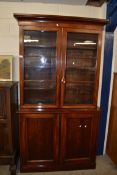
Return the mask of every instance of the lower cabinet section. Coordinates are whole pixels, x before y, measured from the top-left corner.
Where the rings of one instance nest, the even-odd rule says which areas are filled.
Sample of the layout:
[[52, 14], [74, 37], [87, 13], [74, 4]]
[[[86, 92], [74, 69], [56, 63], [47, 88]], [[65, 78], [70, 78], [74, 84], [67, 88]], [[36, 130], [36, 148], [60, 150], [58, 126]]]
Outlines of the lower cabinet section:
[[99, 115], [99, 111], [95, 110], [89, 110], [91, 111], [84, 110], [80, 111], [67, 112], [63, 111], [61, 112], [53, 111], [53, 113], [46, 112], [39, 112], [31, 113], [25, 112], [20, 112], [19, 116], [20, 126], [20, 150], [21, 172], [40, 171], [66, 170], [75, 169], [95, 168], [96, 146], [97, 135], [98, 131]]

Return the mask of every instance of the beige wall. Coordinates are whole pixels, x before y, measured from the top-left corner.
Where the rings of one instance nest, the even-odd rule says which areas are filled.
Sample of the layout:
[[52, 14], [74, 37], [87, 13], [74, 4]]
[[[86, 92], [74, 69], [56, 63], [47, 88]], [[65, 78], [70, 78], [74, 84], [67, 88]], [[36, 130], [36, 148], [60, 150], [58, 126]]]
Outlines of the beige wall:
[[13, 14], [14, 13], [20, 13], [45, 14], [62, 15], [81, 16], [86, 17], [101, 18], [105, 18], [106, 10], [106, 5], [104, 5], [100, 8], [88, 6], [77, 6], [58, 4], [54, 4], [34, 3], [28, 3], [18, 2], [20, 3], [12, 2], [0, 2], [0, 54], [9, 54], [14, 56], [14, 80], [19, 80], [19, 61], [18, 57], [19, 53], [19, 28], [16, 20], [14, 19]]
[[[102, 7], [82, 6], [77, 6], [58, 4], [54, 4], [34, 3], [28, 3], [18, 2], [20, 3], [12, 2], [0, 2], [0, 54], [12, 55], [14, 56], [13, 67], [13, 79], [17, 81], [18, 79], [19, 81], [19, 29], [18, 24], [14, 17], [13, 18], [13, 13], [23, 13], [42, 14], [60, 15], [73, 16], [89, 17], [94, 18], [106, 18], [106, 5], [105, 3]], [[101, 86], [102, 80], [103, 56], [103, 51], [104, 45], [103, 43], [102, 51], [101, 68], [99, 89], [98, 102], [98, 107], [100, 103]]]

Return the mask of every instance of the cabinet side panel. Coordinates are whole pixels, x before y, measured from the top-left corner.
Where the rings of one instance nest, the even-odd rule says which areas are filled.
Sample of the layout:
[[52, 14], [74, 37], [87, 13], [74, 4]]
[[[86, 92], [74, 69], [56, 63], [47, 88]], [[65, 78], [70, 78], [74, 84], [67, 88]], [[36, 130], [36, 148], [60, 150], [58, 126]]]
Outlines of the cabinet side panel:
[[7, 155], [9, 153], [9, 149], [8, 136], [8, 128], [3, 124], [1, 124], [0, 127], [0, 155]]
[[0, 118], [5, 119], [6, 117], [6, 107], [5, 109], [6, 103], [6, 94], [5, 89], [0, 88]]

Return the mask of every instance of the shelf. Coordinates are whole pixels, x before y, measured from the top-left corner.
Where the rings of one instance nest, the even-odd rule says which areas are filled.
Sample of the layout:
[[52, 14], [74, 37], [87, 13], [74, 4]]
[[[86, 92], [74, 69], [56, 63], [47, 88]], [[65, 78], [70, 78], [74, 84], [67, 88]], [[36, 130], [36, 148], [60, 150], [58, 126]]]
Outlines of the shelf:
[[32, 44], [24, 44], [24, 47], [33, 47], [37, 48], [35, 47], [44, 48], [50, 48], [48, 49], [55, 48], [56, 50], [56, 45], [51, 45], [53, 44], [47, 45], [40, 45], [34, 44], [36, 45]]
[[69, 87], [76, 87], [76, 88], [80, 86], [83, 86], [88, 87], [86, 86], [91, 87], [93, 87], [91, 86], [95, 83], [93, 82], [85, 82], [81, 81], [76, 83], [75, 81], [75, 83], [71, 82], [66, 82], [66, 86]]
[[46, 66], [48, 67], [44, 66], [26, 66], [28, 65], [24, 66], [24, 68], [31, 68], [32, 70], [32, 68], [45, 69], [56, 69], [56, 67]]
[[[66, 69], [67, 71], [71, 69], [74, 70], [72, 69], [76, 70], [80, 70], [89, 71], [95, 72], [96, 68], [84, 67], [78, 67], [75, 66], [71, 67], [66, 67]], [[44, 69], [56, 69], [56, 67], [46, 66], [26, 66], [28, 65], [24, 66], [24, 68], [31, 68]]]
[[[75, 59], [80, 60], [82, 61], [91, 59], [92, 60], [97, 60], [97, 57], [95, 56], [83, 56], [77, 55], [79, 56], [75, 56], [74, 55]], [[67, 57], [67, 62], [69, 60], [73, 60], [73, 56], [69, 56], [70, 54], [68, 52]]]
[[[30, 56], [24, 55], [24, 58], [27, 59], [33, 59], [40, 60], [41, 59], [43, 55], [38, 56], [40, 55], [28, 55]], [[56, 53], [55, 56], [51, 56], [51, 55], [48, 56], [46, 55], [47, 60], [48, 59], [53, 59], [54, 58], [55, 60], [56, 56]], [[45, 55], [44, 54], [44, 56], [45, 56]]]
[[53, 103], [51, 104], [55, 103], [56, 91], [54, 90], [44, 90], [40, 89], [42, 90], [38, 89], [31, 90], [27, 89], [29, 90], [26, 89], [24, 93], [24, 99], [25, 103], [35, 104], [42, 103], [46, 104], [51, 103], [49, 104]]
[[80, 84], [78, 85], [83, 84], [89, 85], [87, 84], [91, 85], [89, 84], [94, 84], [94, 81], [66, 81], [66, 84], [73, 84], [77, 85]]
[[[0, 124], [7, 124], [8, 123], [8, 119], [6, 118], [4, 118], [0, 117]], [[5, 115], [5, 117], [6, 117], [6, 116]]]
[[79, 67], [81, 66], [77, 67], [73, 66], [74, 67], [66, 67], [66, 69], [67, 71], [71, 69], [73, 70], [74, 68], [75, 71], [78, 70], [80, 71], [81, 70], [95, 72], [96, 70], [96, 68], [86, 67]]
[[25, 80], [24, 78], [24, 82], [45, 82], [43, 81], [50, 82], [56, 82], [53, 80], [33, 80], [35, 79], [29, 80]]
[[38, 88], [26, 87], [24, 87], [24, 90], [47, 90], [45, 91], [50, 90], [48, 91], [53, 90], [55, 90], [55, 87], [45, 88], [40, 88], [42, 87]]
[[25, 80], [24, 83], [24, 89], [27, 90], [55, 90], [56, 86], [56, 81], [51, 81], [47, 80], [49, 81], [43, 80], [36, 80], [38, 81], [34, 80]]
[[52, 82], [56, 83], [56, 80], [48, 80], [42, 79], [44, 80], [24, 80], [24, 82], [25, 82], [29, 83], [27, 82], [32, 83], [30, 82], [34, 83], [38, 82], [39, 83], [54, 83]]
[[71, 47], [67, 47], [66, 50], [75, 50], [79, 49], [83, 50], [81, 49], [85, 50], [83, 49], [88, 50], [96, 50], [97, 48], [98, 47], [93, 47], [89, 46], [91, 47], [83, 46], [76, 47], [72, 46], [69, 46]]

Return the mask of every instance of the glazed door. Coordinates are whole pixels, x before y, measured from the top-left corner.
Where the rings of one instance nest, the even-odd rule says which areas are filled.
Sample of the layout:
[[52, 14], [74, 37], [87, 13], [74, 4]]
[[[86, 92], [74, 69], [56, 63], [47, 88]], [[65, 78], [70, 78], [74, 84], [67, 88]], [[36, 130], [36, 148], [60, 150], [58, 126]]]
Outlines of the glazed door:
[[84, 167], [82, 166], [93, 168], [95, 165], [95, 160], [96, 146], [96, 142], [98, 127], [99, 117], [97, 114], [99, 113], [88, 112], [90, 111], [85, 112], [81, 111], [82, 112], [72, 113], [66, 113], [62, 115], [61, 126], [61, 162], [64, 166], [64, 168], [68, 168], [68, 170], [70, 165], [73, 168], [77, 167], [82, 168]]
[[77, 30], [66, 29], [63, 33], [64, 39], [63, 38], [64, 43], [64, 47], [62, 55], [62, 71], [61, 88], [62, 86], [61, 102], [62, 106], [67, 107], [71, 107], [69, 106], [76, 107], [84, 107], [89, 106], [96, 105], [97, 99], [97, 94], [99, 67], [96, 66], [99, 65], [99, 59], [97, 59], [99, 56], [100, 50], [98, 47], [98, 43], [99, 35], [95, 33], [88, 33], [88, 30], [87, 32], [82, 30], [82, 32]]
[[25, 27], [19, 32], [21, 32], [22, 40], [21, 51], [21, 55], [23, 55], [23, 60], [21, 57], [20, 62], [21, 70], [20, 74], [21, 96], [21, 106], [23, 105], [27, 107], [57, 107], [59, 102], [59, 82], [60, 70], [58, 62], [59, 62], [60, 56], [60, 40], [61, 38], [59, 29], [55, 28], [50, 29], [41, 27], [42, 28], [36, 27]]
[[28, 171], [28, 172], [33, 171], [40, 171], [52, 169], [56, 168], [57, 162], [58, 164], [59, 144], [59, 118], [58, 114], [45, 113], [27, 114], [29, 113], [25, 114], [20, 114], [20, 144], [21, 164], [21, 169], [23, 172]]

